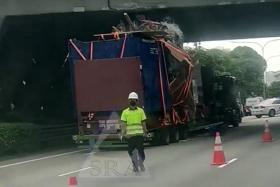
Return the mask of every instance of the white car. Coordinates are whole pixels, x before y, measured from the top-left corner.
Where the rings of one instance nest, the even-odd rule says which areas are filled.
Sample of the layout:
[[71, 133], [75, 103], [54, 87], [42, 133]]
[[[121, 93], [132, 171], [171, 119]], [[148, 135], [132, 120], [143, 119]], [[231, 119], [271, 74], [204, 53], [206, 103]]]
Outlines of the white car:
[[251, 109], [252, 115], [254, 115], [258, 118], [262, 117], [262, 115], [268, 115], [269, 117], [273, 117], [278, 114], [280, 113], [280, 98], [270, 98], [272, 99], [268, 99], [261, 102], [257, 105], [255, 106]]
[[249, 97], [251, 98], [247, 98], [245, 103], [244, 112], [246, 116], [248, 115], [252, 115], [251, 110], [253, 107], [253, 106], [257, 105], [264, 100], [262, 97]]

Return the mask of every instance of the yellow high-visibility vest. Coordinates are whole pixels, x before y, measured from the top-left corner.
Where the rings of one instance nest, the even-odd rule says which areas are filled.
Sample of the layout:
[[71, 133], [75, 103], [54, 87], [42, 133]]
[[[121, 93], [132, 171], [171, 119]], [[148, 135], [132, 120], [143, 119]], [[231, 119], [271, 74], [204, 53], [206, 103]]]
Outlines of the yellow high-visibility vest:
[[121, 121], [125, 122], [126, 125], [127, 135], [141, 135], [145, 132], [143, 132], [142, 123], [145, 119], [146, 121], [146, 116], [144, 110], [141, 108], [137, 107], [135, 110], [131, 110], [130, 108], [125, 109], [122, 113], [121, 117]]

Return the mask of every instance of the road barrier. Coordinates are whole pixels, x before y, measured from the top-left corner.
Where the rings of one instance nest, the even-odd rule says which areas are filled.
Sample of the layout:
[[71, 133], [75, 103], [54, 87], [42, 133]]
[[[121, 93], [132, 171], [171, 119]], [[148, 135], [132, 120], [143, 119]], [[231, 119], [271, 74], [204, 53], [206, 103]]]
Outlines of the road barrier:
[[77, 128], [75, 124], [71, 123], [72, 124], [58, 124], [43, 126], [40, 127], [40, 141], [41, 145], [45, 146], [52, 145], [61, 145], [69, 143], [73, 142], [72, 141], [72, 135], [76, 133], [77, 132]]

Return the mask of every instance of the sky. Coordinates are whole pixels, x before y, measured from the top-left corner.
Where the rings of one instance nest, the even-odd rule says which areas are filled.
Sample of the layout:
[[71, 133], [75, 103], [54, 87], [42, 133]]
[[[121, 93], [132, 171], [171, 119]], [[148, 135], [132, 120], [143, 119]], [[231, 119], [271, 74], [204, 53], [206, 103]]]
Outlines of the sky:
[[[252, 48], [256, 51], [261, 55], [262, 55], [262, 46], [264, 46], [265, 44], [264, 51], [264, 58], [266, 59], [267, 63], [267, 70], [265, 71], [280, 71], [280, 37], [272, 37], [268, 38], [259, 38], [249, 39], [229, 40], [211, 41], [207, 41], [201, 42], [201, 46], [208, 49], [216, 48], [223, 49], [229, 49], [231, 50], [239, 46], [247, 46]], [[185, 43], [184, 46], [194, 47], [193, 43]]]

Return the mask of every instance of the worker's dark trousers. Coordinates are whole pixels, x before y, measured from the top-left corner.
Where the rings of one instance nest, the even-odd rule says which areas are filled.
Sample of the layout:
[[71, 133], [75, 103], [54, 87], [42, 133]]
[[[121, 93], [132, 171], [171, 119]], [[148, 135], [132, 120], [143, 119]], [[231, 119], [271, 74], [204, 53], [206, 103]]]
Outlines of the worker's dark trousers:
[[[127, 139], [128, 145], [128, 153], [132, 160], [134, 167], [138, 167], [139, 165], [143, 165], [144, 160], [145, 160], [144, 143], [144, 138], [141, 134], [141, 136], [133, 136]], [[138, 154], [139, 158], [137, 161], [137, 158], [133, 158], [135, 157], [135, 154], [133, 154], [133, 150], [134, 152], [137, 148], [139, 155]]]

